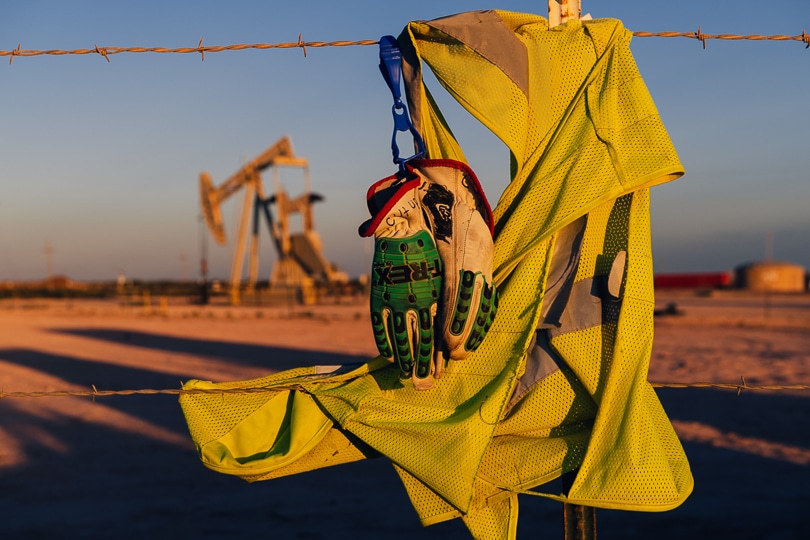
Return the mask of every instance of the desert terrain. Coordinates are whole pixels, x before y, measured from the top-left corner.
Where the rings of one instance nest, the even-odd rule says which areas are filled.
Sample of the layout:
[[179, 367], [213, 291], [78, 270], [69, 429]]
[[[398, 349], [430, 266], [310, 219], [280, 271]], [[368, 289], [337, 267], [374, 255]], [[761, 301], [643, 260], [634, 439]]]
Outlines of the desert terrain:
[[[369, 359], [375, 352], [364, 302], [316, 306], [242, 307], [102, 301], [2, 300], [0, 306], [0, 418], [0, 539], [193, 538], [365, 539], [470, 538], [460, 519], [423, 529], [396, 474], [386, 459], [375, 459], [254, 484], [207, 470], [198, 461], [175, 395], [141, 395], [97, 397], [33, 397], [8, 394], [64, 391], [144, 389], [179, 389], [181, 382], [193, 378], [218, 381], [246, 379], [297, 366], [349, 363]], [[597, 510], [598, 538], [716, 538], [788, 540], [809, 537], [810, 519], [810, 390], [774, 391], [662, 388], [656, 390], [686, 449], [695, 478], [695, 491], [681, 507], [663, 514]], [[810, 295], [768, 296], [721, 290], [710, 295], [660, 292], [649, 381], [667, 383], [739, 383], [742, 376], [748, 385], [810, 385]], [[562, 538], [562, 507], [553, 501], [521, 497], [518, 539]]]

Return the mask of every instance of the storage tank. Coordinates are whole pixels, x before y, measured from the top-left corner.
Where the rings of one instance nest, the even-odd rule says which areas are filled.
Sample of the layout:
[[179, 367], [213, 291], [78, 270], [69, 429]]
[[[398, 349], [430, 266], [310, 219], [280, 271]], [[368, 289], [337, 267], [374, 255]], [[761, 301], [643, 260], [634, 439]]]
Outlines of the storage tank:
[[799, 265], [785, 262], [769, 261], [751, 263], [737, 267], [736, 272], [738, 285], [746, 290], [765, 292], [805, 292], [806, 272], [805, 268]]

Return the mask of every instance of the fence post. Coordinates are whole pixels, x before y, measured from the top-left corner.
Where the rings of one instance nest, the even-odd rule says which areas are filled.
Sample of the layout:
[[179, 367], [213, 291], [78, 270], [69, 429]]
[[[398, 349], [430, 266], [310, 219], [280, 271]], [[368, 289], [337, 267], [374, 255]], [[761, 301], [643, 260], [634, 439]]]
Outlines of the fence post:
[[[595, 540], [596, 536], [596, 515], [595, 508], [587, 506], [563, 503], [564, 525], [564, 540]], [[567, 495], [578, 471], [573, 471], [562, 475], [562, 492]]]
[[[564, 540], [596, 540], [596, 523], [595, 508], [567, 503], [563, 503], [564, 525]], [[548, 13], [549, 29], [574, 18], [579, 19], [581, 15], [581, 0], [548, 0]], [[562, 492], [567, 495], [576, 475], [577, 470], [562, 475]]]

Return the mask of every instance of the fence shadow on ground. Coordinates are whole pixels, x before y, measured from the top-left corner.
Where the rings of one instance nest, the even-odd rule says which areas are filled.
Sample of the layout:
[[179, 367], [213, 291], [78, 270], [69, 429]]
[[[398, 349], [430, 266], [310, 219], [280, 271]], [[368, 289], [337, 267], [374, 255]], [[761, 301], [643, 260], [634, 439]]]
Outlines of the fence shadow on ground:
[[175, 353], [189, 354], [203, 358], [232, 361], [247, 366], [265, 367], [269, 370], [278, 371], [298, 367], [366, 362], [370, 360], [370, 356], [349, 355], [327, 352], [212, 340], [181, 338], [152, 333], [133, 331], [125, 328], [115, 329], [86, 328], [88, 329], [55, 329], [50, 331], [57, 333], [98, 340], [134, 347], [138, 347]]

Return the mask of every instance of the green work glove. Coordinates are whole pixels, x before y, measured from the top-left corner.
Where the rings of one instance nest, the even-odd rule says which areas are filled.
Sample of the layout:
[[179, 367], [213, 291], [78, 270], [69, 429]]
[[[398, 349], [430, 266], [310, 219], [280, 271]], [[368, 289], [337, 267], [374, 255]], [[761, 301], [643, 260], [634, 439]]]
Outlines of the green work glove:
[[434, 320], [441, 291], [442, 271], [441, 261], [418, 200], [420, 179], [413, 175], [406, 177], [392, 176], [374, 184], [369, 190], [367, 200], [372, 218], [359, 227], [361, 236], [375, 235], [375, 249], [372, 267], [370, 307], [374, 337], [380, 354], [397, 362], [403, 375], [412, 377], [416, 389], [427, 389], [433, 386], [434, 363]]
[[[466, 164], [453, 160], [438, 160], [415, 160], [408, 163], [410, 170], [421, 177], [420, 200], [428, 220], [444, 269], [443, 289], [437, 316], [437, 342], [434, 347], [437, 355], [449, 360], [462, 360], [479, 347], [492, 324], [497, 310], [498, 296], [492, 281], [493, 251], [493, 220], [490, 207], [476, 175]], [[436, 377], [441, 375], [445, 363], [440, 358], [436, 360]]]
[[371, 281], [371, 314], [375, 337], [380, 354], [396, 360], [405, 374], [412, 375], [416, 388], [432, 388], [433, 378], [441, 377], [447, 361], [463, 359], [479, 347], [494, 320], [497, 309], [497, 293], [492, 283], [493, 239], [491, 210], [478, 180], [466, 164], [451, 160], [414, 160], [407, 164], [408, 177], [393, 176], [374, 184], [369, 190], [367, 200], [372, 218], [361, 226], [360, 233], [365, 236], [375, 235], [375, 251]]

